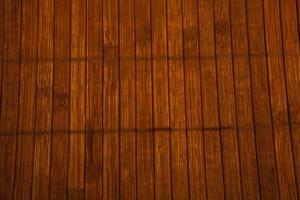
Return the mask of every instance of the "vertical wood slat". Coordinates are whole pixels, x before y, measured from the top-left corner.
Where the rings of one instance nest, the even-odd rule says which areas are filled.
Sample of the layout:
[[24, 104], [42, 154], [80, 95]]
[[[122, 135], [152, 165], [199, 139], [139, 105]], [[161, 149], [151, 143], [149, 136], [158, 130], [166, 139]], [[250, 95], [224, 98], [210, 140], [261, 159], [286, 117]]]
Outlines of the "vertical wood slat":
[[[134, 130], [132, 131], [120, 132], [120, 196], [123, 199], [136, 199], [136, 134], [135, 130], [136, 126], [136, 96], [135, 85], [136, 77], [135, 70], [136, 72], [135, 59], [135, 39], [134, 18], [135, 13], [133, 0], [119, 0], [119, 37], [120, 45], [119, 43], [120, 59], [120, 97], [120, 128]], [[144, 134], [142, 133], [136, 133], [139, 134]]]
[[252, 84], [253, 96], [254, 124], [256, 128], [256, 138], [257, 152], [260, 186], [261, 198], [268, 198], [277, 199], [279, 198], [279, 194], [277, 178], [276, 165], [272, 127], [271, 118], [270, 101], [268, 79], [268, 74], [267, 65], [265, 57], [265, 46], [264, 29], [263, 18], [262, 1], [256, 0], [247, 1], [247, 11], [249, 43], [249, 48]]
[[282, 53], [282, 40], [281, 33], [280, 14], [279, 1], [275, 0], [268, 0], [263, 2], [265, 24], [266, 50], [268, 54], [267, 58], [268, 64], [269, 80], [271, 100], [271, 108], [274, 136], [274, 141], [277, 166], [278, 182], [279, 184], [280, 198], [287, 199], [297, 199], [297, 192], [295, 180], [295, 176], [291, 142], [289, 122], [287, 98], [285, 74]]
[[[168, 79], [167, 46], [167, 31], [166, 33], [167, 24], [166, 1], [152, 0], [151, 3], [151, 21], [152, 43], [152, 59], [153, 81], [153, 104], [154, 124], [154, 128], [162, 128], [169, 127], [169, 86]], [[155, 198], [162, 199], [171, 199], [172, 196], [170, 155], [170, 131], [158, 131], [160, 130], [154, 132], [155, 172]]]
[[53, 116], [52, 129], [53, 129], [51, 153], [50, 188], [50, 199], [67, 199], [68, 155], [69, 142], [68, 141], [69, 136], [68, 135], [70, 120], [69, 122], [70, 114], [70, 63], [68, 59], [70, 56], [70, 45], [71, 9], [71, 5], [70, 0], [62, 2], [55, 0], [54, 5], [54, 30], [55, 28], [54, 37], [54, 60], [66, 60], [61, 62], [57, 61], [54, 62], [53, 81]]
[[219, 127], [218, 94], [217, 78], [215, 57], [214, 18], [214, 13], [213, 0], [208, 1], [202, 1], [198, 2], [198, 11], [200, 50], [201, 83], [202, 94], [203, 122], [203, 127], [207, 130], [204, 130], [204, 150], [205, 158], [206, 176], [207, 198], [218, 199], [224, 199], [224, 186], [221, 149], [221, 141]]
[[[38, 1], [22, 1], [22, 19], [21, 48], [20, 82], [19, 101], [18, 135], [17, 138], [17, 151], [16, 160], [14, 197], [14, 199], [27, 198], [32, 198], [32, 180], [33, 170], [34, 148], [35, 141], [34, 140], [35, 113], [36, 105], [36, 85], [37, 63], [33, 62], [23, 62], [23, 59], [36, 59], [37, 55], [38, 17]], [[30, 134], [22, 134], [25, 132]]]
[[[203, 126], [202, 106], [201, 89], [201, 73], [199, 55], [199, 38], [198, 12], [197, 8], [198, 2], [194, 0], [184, 0], [182, 5], [183, 9], [183, 48], [184, 62], [185, 84], [185, 101], [186, 107], [187, 127], [188, 129], [199, 128]], [[187, 130], [189, 171], [189, 185], [190, 199], [206, 199], [206, 183], [205, 162], [203, 138], [203, 131], [199, 130], [195, 131]]]
[[4, 31], [5, 11], [5, 6], [4, 2], [6, 1], [1, 1], [0, 4], [0, 36], [0, 80], [1, 84], [0, 89], [0, 112], [1, 114], [1, 109], [2, 93], [2, 84], [3, 62], [4, 46], [3, 47], [4, 39], [4, 35], [5, 29]]
[[103, 191], [103, 199], [119, 199], [120, 180], [119, 177], [120, 165], [119, 156], [120, 152], [119, 147], [119, 131], [116, 131], [120, 128], [119, 117], [120, 112], [119, 107], [119, 96], [120, 92], [119, 83], [119, 65], [118, 58], [119, 54], [118, 50], [119, 44], [119, 35], [118, 22], [119, 18], [118, 13], [118, 0], [113, 0], [111, 1], [104, 1], [103, 10], [103, 20], [104, 44], [104, 61], [103, 65], [104, 69], [103, 80], [103, 114], [104, 112], [103, 121], [103, 129], [113, 129], [113, 131], [104, 132], [103, 145]]
[[94, 58], [87, 61], [87, 73], [86, 100], [86, 131], [87, 129], [86, 138], [86, 158], [85, 162], [86, 167], [85, 188], [85, 199], [102, 199], [102, 191], [103, 165], [102, 161], [103, 155], [103, 132], [95, 131], [96, 130], [102, 130], [102, 118], [103, 114], [102, 109], [103, 94], [102, 89], [103, 89], [102, 80], [103, 67], [102, 58], [103, 48], [102, 37], [103, 39], [102, 9], [103, 1], [95, 0], [91, 0], [87, 2], [87, 58]]
[[248, 39], [247, 34], [246, 1], [230, 1], [231, 17], [231, 27], [232, 47], [234, 71], [235, 89], [236, 95], [235, 99], [236, 101], [237, 121], [239, 142], [240, 154], [241, 180], [243, 196], [244, 199], [260, 199], [260, 192], [257, 162], [256, 151], [256, 146], [253, 117], [252, 96], [251, 78], [249, 62]]
[[[150, 131], [141, 132], [137, 132], [137, 173], [137, 199], [154, 199], [154, 165], [153, 142], [153, 132], [151, 131], [153, 127], [153, 118], [152, 105], [153, 101], [152, 94], [153, 87], [152, 78], [151, 53], [151, 29], [150, 0], [135, 0], [135, 27], [136, 49], [136, 117], [137, 129], [147, 129]], [[145, 59], [139, 59], [141, 58], [147, 58]]]
[[[73, 199], [84, 199], [85, 195], [85, 134], [86, 104], [86, 60], [74, 61], [72, 59], [71, 64], [70, 81], [71, 79], [70, 96], [70, 131], [78, 133], [69, 135], [69, 148], [68, 171], [68, 198]], [[87, 8], [86, 1], [76, 0], [72, 0], [71, 7], [71, 58], [86, 58], [86, 17], [87, 13], [86, 8]]]
[[230, 5], [228, 0], [218, 0], [214, 2], [215, 14], [216, 61], [217, 65], [217, 76], [218, 84], [219, 102], [220, 124], [221, 128], [226, 127], [233, 127], [233, 129], [225, 130], [221, 129], [222, 152], [223, 160], [224, 180], [225, 198], [232, 199], [240, 199], [242, 194], [241, 187], [241, 183], [239, 159], [239, 145], [236, 127], [236, 116], [235, 93], [234, 88], [235, 84], [234, 79], [234, 73], [232, 63], [231, 41], [230, 34], [231, 32], [229, 11]]
[[[0, 142], [0, 159], [1, 163], [6, 163], [0, 165], [0, 197], [7, 199], [12, 199], [13, 197], [15, 172], [16, 141], [16, 138], [18, 115], [19, 80], [19, 62], [7, 63], [3, 62], [2, 71], [1, 90], [2, 94], [1, 99], [1, 105], [0, 128], [1, 133]], [[3, 37], [3, 60], [15, 59], [16, 61], [20, 61], [20, 44], [21, 22], [21, 2], [8, 0], [9, 1], [2, 1], [4, 18], [3, 25], [5, 33]], [[10, 132], [12, 135], [1, 135], [6, 132]]]
[[170, 127], [175, 129], [179, 128], [184, 130], [175, 131], [171, 131], [170, 135], [171, 139], [170, 149], [171, 153], [171, 169], [172, 195], [173, 199], [189, 199], [189, 180], [187, 150], [187, 133], [184, 129], [186, 128], [185, 91], [183, 56], [183, 26], [182, 18], [183, 20], [182, 1], [180, 0], [175, 1], [167, 1], [167, 48], [169, 60], [168, 61], [169, 90], [169, 100], [170, 114], [169, 118], [170, 122]]
[[[51, 138], [52, 122], [53, 79], [53, 61], [43, 63], [37, 63], [37, 86], [36, 109], [36, 118], [35, 129], [36, 133], [35, 138], [34, 161], [32, 195], [32, 199], [49, 199], [50, 167]], [[54, 0], [39, 1], [38, 26], [38, 59], [53, 59], [53, 31], [54, 23], [53, 25], [54, 13]], [[46, 132], [48, 134], [40, 134]]]
[[287, 96], [288, 104], [290, 125], [291, 127], [293, 153], [295, 174], [296, 176], [296, 183], [298, 196], [299, 198], [300, 184], [300, 161], [299, 157], [300, 149], [300, 140], [299, 136], [300, 130], [295, 124], [299, 124], [300, 120], [299, 109], [300, 111], [300, 97], [298, 93], [300, 85], [300, 76], [299, 78], [300, 70], [300, 64], [299, 53], [300, 49], [299, 45], [299, 30], [297, 26], [299, 23], [300, 18], [297, 25], [297, 2], [292, 0], [290, 1], [280, 1], [281, 17], [282, 38], [283, 42], [283, 51], [285, 68]]

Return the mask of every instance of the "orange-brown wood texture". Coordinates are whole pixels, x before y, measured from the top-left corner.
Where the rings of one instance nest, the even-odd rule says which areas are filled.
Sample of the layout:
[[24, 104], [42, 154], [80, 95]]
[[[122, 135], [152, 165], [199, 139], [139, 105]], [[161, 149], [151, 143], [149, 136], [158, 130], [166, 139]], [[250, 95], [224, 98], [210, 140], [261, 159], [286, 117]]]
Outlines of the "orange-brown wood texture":
[[300, 199], [300, 37], [300, 0], [0, 0], [0, 199], [47, 199], [51, 200], [70, 199], [217, 199]]

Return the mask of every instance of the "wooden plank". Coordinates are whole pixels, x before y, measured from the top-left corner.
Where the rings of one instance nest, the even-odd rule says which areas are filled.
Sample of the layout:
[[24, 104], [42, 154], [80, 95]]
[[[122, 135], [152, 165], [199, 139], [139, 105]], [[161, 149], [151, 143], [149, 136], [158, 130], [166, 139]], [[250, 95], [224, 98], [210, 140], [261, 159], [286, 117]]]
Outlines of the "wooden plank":
[[75, 133], [69, 136], [68, 182], [68, 199], [85, 199], [85, 139], [86, 99], [86, 60], [75, 60], [78, 58], [86, 58], [86, 17], [87, 13], [86, 9], [87, 7], [86, 2], [78, 0], [73, 0], [71, 4], [71, 58], [76, 59], [71, 61], [70, 78], [71, 82], [70, 91], [70, 131]]
[[[186, 129], [185, 90], [183, 56], [183, 19], [182, 0], [176, 0], [174, 1], [167, 1], [167, 36], [168, 52], [169, 62], [168, 60], [169, 92], [170, 116], [169, 116], [171, 128], [180, 129]], [[183, 130], [171, 131], [171, 167], [172, 195], [173, 199], [189, 199], [189, 180], [188, 163], [187, 140], [187, 131]]]
[[276, 0], [265, 0], [263, 6], [264, 10], [266, 45], [268, 65], [269, 78], [271, 101], [271, 106], [274, 135], [275, 150], [277, 163], [278, 179], [280, 194], [280, 198], [287, 199], [297, 199], [297, 190], [296, 188], [294, 166], [289, 124], [288, 108], [287, 101], [286, 84], [284, 66], [282, 54], [282, 41], [281, 34], [280, 13], [279, 2]]
[[[35, 132], [36, 130], [35, 140], [34, 165], [33, 174], [32, 199], [49, 199], [50, 167], [51, 138], [52, 122], [52, 103], [53, 95], [52, 97], [53, 87], [53, 62], [44, 62], [42, 63], [38, 63], [37, 80], [36, 114]], [[53, 5], [54, 1], [48, 0], [39, 3], [39, 17], [38, 22], [39, 26], [38, 49], [38, 58], [43, 59], [53, 59], [53, 29], [54, 9]], [[42, 133], [46, 131], [46, 135]]]
[[249, 58], [247, 30], [246, 7], [245, 1], [240, 1], [236, 0], [230, 2], [231, 16], [231, 27], [232, 47], [234, 70], [235, 92], [237, 121], [240, 153], [241, 179], [243, 199], [260, 199], [260, 194], [259, 181], [256, 152], [256, 146], [253, 117], [252, 96], [251, 78], [249, 62]]
[[[36, 85], [37, 63], [33, 62], [24, 62], [21, 60], [30, 59], [37, 59], [37, 49], [38, 18], [38, 4], [37, 0], [32, 1], [22, 1], [22, 18], [21, 51], [20, 80], [19, 103], [18, 133], [17, 142], [17, 151], [16, 160], [15, 179], [14, 198], [17, 199], [24, 198], [32, 198], [32, 176], [33, 170], [34, 148], [34, 138], [36, 99]], [[23, 132], [30, 133], [28, 134], [23, 134]]]
[[[0, 79], [1, 83], [0, 90], [0, 105], [1, 105], [2, 97], [2, 77], [3, 63], [3, 59], [4, 49], [3, 45], [4, 41], [4, 24], [5, 17], [4, 19], [5, 13], [5, 6], [4, 2], [6, 1], [1, 1], [0, 4], [0, 26], [1, 24], [0, 29]], [[0, 114], [1, 112], [1, 106], [0, 107]]]
[[[155, 129], [165, 128], [170, 126], [169, 119], [169, 97], [168, 68], [167, 55], [168, 57], [167, 48], [167, 14], [166, 12], [167, 8], [166, 1], [154, 0], [151, 3], [151, 21], [152, 43], [152, 60], [153, 82], [153, 103], [154, 125]], [[172, 195], [171, 182], [170, 139], [170, 131], [155, 130], [154, 134], [155, 170], [155, 199], [171, 199]]]
[[[0, 165], [0, 196], [5, 199], [13, 199], [14, 183], [15, 156], [16, 154], [16, 138], [18, 115], [19, 80], [19, 66], [18, 61], [20, 58], [20, 39], [21, 17], [21, 2], [8, 0], [9, 1], [3, 1], [4, 5], [4, 19], [3, 24], [5, 32], [3, 39], [3, 60], [13, 59], [17, 62], [7, 63], [3, 63], [1, 89], [2, 94], [1, 99], [0, 131], [1, 132], [0, 143], [0, 162], [5, 164]], [[9, 135], [1, 135], [6, 132], [12, 133]]]
[[[120, 54], [120, 98], [120, 129], [125, 129], [134, 130], [136, 127], [136, 117], [135, 110], [136, 112], [135, 91], [135, 76], [136, 78], [135, 69], [135, 49], [134, 14], [134, 0], [120, 0], [119, 3], [119, 28], [120, 44], [119, 48]], [[120, 196], [123, 199], [136, 199], [136, 131], [128, 131], [122, 132], [121, 130], [120, 135]]]
[[150, 0], [137, 0], [135, 3], [135, 26], [136, 48], [136, 125], [138, 130], [146, 129], [151, 131], [137, 132], [137, 147], [137, 199], [154, 199], [154, 174], [153, 133], [151, 130], [153, 129], [153, 114], [152, 110], [153, 106], [152, 89], [153, 89], [152, 78], [151, 53], [151, 35], [150, 12]]
[[299, 30], [297, 26], [297, 2], [292, 0], [285, 2], [280, 0], [281, 18], [283, 49], [286, 78], [287, 90], [288, 105], [289, 113], [289, 118], [291, 125], [293, 150], [294, 166], [296, 178], [296, 183], [298, 196], [299, 198], [300, 184], [300, 158], [296, 155], [300, 155], [300, 130], [297, 126], [300, 121], [299, 109], [300, 103], [300, 95], [295, 91], [299, 91], [300, 83], [300, 67], [299, 69], [300, 64], [299, 51], [300, 53], [299, 40]]
[[200, 1], [198, 4], [199, 37], [200, 43], [200, 56], [201, 78], [202, 104], [203, 113], [204, 143], [205, 164], [206, 176], [206, 184], [207, 198], [216, 199], [224, 199], [224, 190], [221, 147], [221, 141], [219, 127], [218, 92], [215, 56], [214, 21], [214, 12], [213, 1]]
[[257, 0], [246, 1], [247, 10], [248, 28], [249, 42], [250, 64], [252, 84], [253, 98], [254, 122], [255, 126], [258, 164], [261, 196], [262, 199], [268, 198], [275, 199], [279, 199], [279, 193], [276, 168], [276, 162], [274, 150], [274, 145], [272, 129], [269, 91], [267, 66], [265, 56], [265, 48], [264, 27], [263, 18], [262, 1]]
[[188, 149], [189, 185], [190, 199], [206, 199], [206, 186], [204, 146], [203, 131], [192, 131], [192, 129], [201, 128], [203, 125], [202, 113], [201, 84], [201, 79], [199, 57], [199, 42], [198, 7], [198, 2], [194, 0], [183, 1], [183, 38], [184, 62], [185, 84], [185, 96], [187, 124], [188, 132], [187, 130]]
[[85, 199], [102, 199], [102, 160], [103, 156], [102, 151], [102, 144], [103, 132], [98, 131], [102, 129], [102, 94], [102, 75], [103, 71], [102, 62], [102, 50], [103, 46], [102, 41], [102, 1], [94, 0], [87, 2], [87, 58], [93, 58], [87, 61], [87, 83], [86, 96], [87, 100], [86, 115], [86, 126], [87, 130], [86, 137], [86, 158]]
[[106, 132], [104, 132], [103, 145], [103, 199], [118, 199], [120, 195], [119, 192], [120, 187], [119, 168], [120, 151], [119, 148], [119, 126], [120, 128], [119, 119], [119, 97], [120, 93], [119, 82], [119, 64], [118, 60], [119, 54], [118, 49], [119, 45], [118, 41], [119, 39], [118, 18], [119, 20], [118, 11], [118, 0], [114, 0], [112, 1], [104, 1], [103, 6], [103, 12], [104, 52], [104, 58], [103, 91], [103, 127]]
[[220, 124], [221, 128], [226, 127], [230, 127], [227, 129], [221, 129], [222, 152], [223, 160], [224, 178], [225, 194], [225, 198], [230, 199], [240, 199], [242, 195], [241, 186], [239, 155], [239, 145], [236, 127], [236, 116], [235, 93], [234, 89], [235, 85], [234, 78], [234, 73], [232, 59], [231, 40], [230, 35], [231, 31], [230, 20], [230, 12], [229, 8], [230, 2], [226, 0], [218, 0], [214, 2], [215, 14], [215, 23], [216, 51], [217, 73], [219, 100]]
[[[63, 62], [56, 61], [54, 62], [53, 79], [53, 116], [52, 129], [53, 129], [51, 154], [50, 187], [50, 199], [67, 199], [67, 182], [68, 146], [69, 116], [70, 102], [70, 62], [67, 60]], [[57, 60], [70, 57], [70, 9], [70, 0], [62, 2], [56, 0], [54, 3], [54, 23], [54, 59]]]

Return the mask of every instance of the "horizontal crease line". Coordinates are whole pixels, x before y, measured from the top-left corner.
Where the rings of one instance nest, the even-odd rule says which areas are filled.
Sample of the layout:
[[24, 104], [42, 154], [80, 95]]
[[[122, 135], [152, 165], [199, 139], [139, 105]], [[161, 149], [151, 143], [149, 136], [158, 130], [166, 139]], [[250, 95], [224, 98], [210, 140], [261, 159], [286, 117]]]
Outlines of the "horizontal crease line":
[[100, 56], [88, 57], [76, 57], [54, 58], [21, 58], [9, 59], [3, 58], [3, 62], [6, 63], [20, 63], [18, 62], [24, 63], [28, 62], [30, 63], [34, 63], [39, 62], [37, 63], [50, 62], [70, 62], [91, 61], [95, 61], [97, 60], [102, 61], [102, 58], [104, 61], [111, 60], [137, 60], [135, 61], [144, 60], [175, 60], [198, 59], [204, 59], [227, 58], [242, 58], [246, 59], [250, 57], [263, 57], [268, 56], [266, 57], [287, 56], [300, 56], [300, 52], [296, 52], [293, 51], [289, 52], [280, 52], [258, 53], [250, 53], [234, 54], [206, 55], [201, 55], [191, 56], [185, 55], [184, 57], [182, 56], [153, 56], [139, 57], [131, 56], [133, 57], [112, 56], [104, 57]]
[[[165, 127], [155, 128], [131, 128], [109, 129], [91, 129], [79, 130], [57, 129], [53, 130], [29, 131], [4, 132], [0, 132], [0, 138], [1, 136], [10, 135], [15, 135], [16, 133], [23, 135], [34, 134], [38, 135], [57, 134], [96, 134], [103, 133], [124, 132], [178, 132], [185, 131], [183, 132], [196, 131], [212, 131], [233, 130], [241, 131], [244, 130], [265, 129], [287, 128], [289, 128], [290, 126], [289, 124], [280, 124], [278, 125], [267, 125], [245, 126], [239, 126], [241, 127], [233, 126], [211, 127], [202, 127], [180, 128]], [[295, 128], [299, 127], [300, 129], [300, 124], [291, 124], [291, 126], [292, 127]]]

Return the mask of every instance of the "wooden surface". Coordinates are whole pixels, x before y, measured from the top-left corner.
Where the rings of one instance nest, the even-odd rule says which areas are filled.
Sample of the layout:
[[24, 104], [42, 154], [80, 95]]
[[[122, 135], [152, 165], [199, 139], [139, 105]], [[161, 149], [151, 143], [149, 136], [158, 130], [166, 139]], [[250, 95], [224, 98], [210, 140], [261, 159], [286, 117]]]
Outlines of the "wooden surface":
[[0, 99], [0, 199], [205, 199], [300, 199], [300, 39], [300, 0], [61, 0], [0, 0]]

